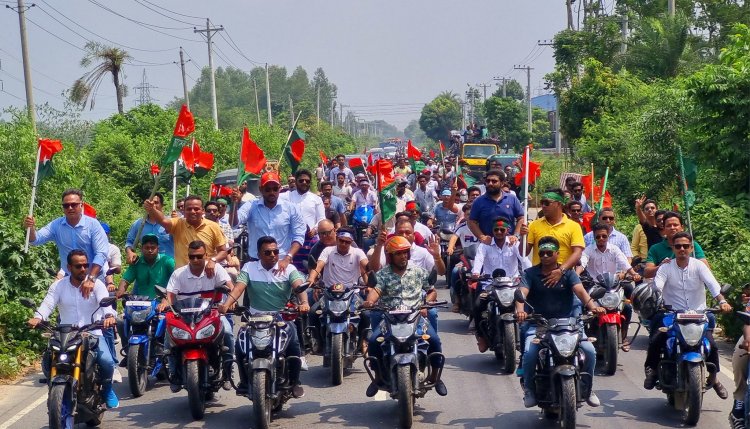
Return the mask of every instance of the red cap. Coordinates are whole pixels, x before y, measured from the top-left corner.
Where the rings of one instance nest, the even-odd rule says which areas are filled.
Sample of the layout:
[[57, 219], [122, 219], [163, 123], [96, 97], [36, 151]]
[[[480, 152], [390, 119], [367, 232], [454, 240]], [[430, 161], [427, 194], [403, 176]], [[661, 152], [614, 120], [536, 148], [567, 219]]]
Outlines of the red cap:
[[261, 176], [260, 185], [262, 187], [269, 183], [275, 183], [280, 186], [280, 180], [278, 174], [274, 171], [270, 171], [265, 173]]

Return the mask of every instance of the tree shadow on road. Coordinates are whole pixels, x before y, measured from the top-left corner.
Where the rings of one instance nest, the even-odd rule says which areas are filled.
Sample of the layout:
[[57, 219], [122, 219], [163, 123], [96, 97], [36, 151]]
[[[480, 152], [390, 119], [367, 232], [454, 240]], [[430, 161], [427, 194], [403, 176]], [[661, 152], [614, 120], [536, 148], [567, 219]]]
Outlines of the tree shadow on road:
[[[280, 412], [274, 415], [274, 423], [281, 425], [287, 424], [293, 425], [295, 416], [315, 414], [319, 416], [318, 424], [328, 427], [360, 427], [381, 428], [398, 427], [397, 408], [397, 402], [389, 399], [384, 401], [373, 401], [360, 405], [367, 408], [366, 413], [361, 407], [353, 407], [351, 403], [322, 405], [317, 401], [296, 402], [285, 408]], [[422, 407], [420, 401], [425, 407], [429, 407], [430, 401], [426, 399], [417, 400], [414, 409], [414, 425], [424, 424], [429, 425], [436, 425], [441, 411], [433, 411]]]

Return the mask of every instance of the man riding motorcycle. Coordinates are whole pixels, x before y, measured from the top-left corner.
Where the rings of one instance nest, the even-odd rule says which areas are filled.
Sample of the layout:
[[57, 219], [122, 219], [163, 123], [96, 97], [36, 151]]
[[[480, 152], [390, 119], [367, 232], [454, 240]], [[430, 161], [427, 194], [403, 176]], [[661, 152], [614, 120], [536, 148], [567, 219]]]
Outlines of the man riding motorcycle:
[[[369, 290], [367, 298], [363, 305], [366, 308], [372, 308], [377, 301], [383, 306], [391, 308], [401, 305], [412, 307], [416, 306], [425, 301], [434, 301], [437, 296], [437, 291], [428, 281], [428, 272], [420, 267], [408, 265], [411, 251], [411, 243], [405, 238], [401, 236], [393, 236], [386, 241], [384, 248], [388, 265], [376, 273], [377, 285]], [[370, 355], [382, 361], [382, 349], [376, 340], [380, 335], [380, 327], [373, 316], [373, 333], [370, 339], [368, 350]], [[431, 362], [432, 370], [431, 375], [434, 379], [428, 381], [435, 384], [435, 391], [442, 396], [447, 395], [447, 389], [442, 380], [436, 379], [440, 372], [440, 365], [436, 360]], [[442, 352], [441, 340], [431, 324], [427, 324], [427, 331], [429, 347], [428, 353]], [[374, 396], [378, 390], [377, 384], [373, 381], [368, 388], [366, 393], [368, 397]], [[423, 309], [420, 316], [427, 318], [427, 309]], [[382, 370], [377, 367], [372, 370], [377, 374]], [[427, 295], [422, 298], [423, 291]]]

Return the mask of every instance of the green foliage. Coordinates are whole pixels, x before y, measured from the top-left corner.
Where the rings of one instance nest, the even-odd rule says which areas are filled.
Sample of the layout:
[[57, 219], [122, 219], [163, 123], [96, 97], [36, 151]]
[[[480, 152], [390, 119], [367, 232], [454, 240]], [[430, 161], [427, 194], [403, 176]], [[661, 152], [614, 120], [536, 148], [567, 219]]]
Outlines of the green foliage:
[[429, 138], [436, 140], [448, 141], [451, 130], [459, 129], [461, 122], [461, 107], [457, 95], [450, 93], [443, 93], [427, 104], [423, 107], [419, 121], [420, 127]]
[[643, 18], [637, 21], [633, 32], [633, 36], [629, 39], [627, 53], [617, 61], [624, 64], [626, 68], [644, 80], [675, 78], [680, 70], [690, 63], [694, 63], [697, 58], [690, 46], [690, 20], [682, 13], [678, 13], [674, 17], [664, 16], [657, 18]]
[[503, 145], [507, 144], [518, 152], [522, 147], [528, 143], [529, 137], [527, 119], [527, 110], [525, 106], [517, 100], [510, 98], [505, 98], [493, 96], [489, 98], [484, 104], [484, 109], [490, 133], [497, 135], [499, 140]]
[[[523, 89], [521, 85], [518, 81], [514, 79], [510, 79], [505, 82], [505, 89], [506, 97], [521, 101], [525, 99], [525, 94]], [[502, 98], [503, 92], [502, 83], [498, 83], [498, 89], [491, 96]]]

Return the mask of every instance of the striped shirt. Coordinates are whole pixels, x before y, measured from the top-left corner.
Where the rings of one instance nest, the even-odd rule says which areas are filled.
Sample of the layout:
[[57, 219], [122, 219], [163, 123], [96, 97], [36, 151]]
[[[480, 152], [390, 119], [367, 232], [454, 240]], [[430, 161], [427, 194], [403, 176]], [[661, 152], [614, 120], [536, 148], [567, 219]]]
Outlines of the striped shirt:
[[237, 279], [237, 284], [242, 283], [247, 285], [245, 292], [246, 296], [251, 307], [259, 311], [278, 311], [283, 309], [290, 298], [292, 293], [292, 286], [295, 282], [304, 280], [303, 276], [294, 266], [290, 264], [283, 273], [273, 273], [278, 267], [278, 263], [270, 270], [266, 270], [259, 261], [245, 263]]

